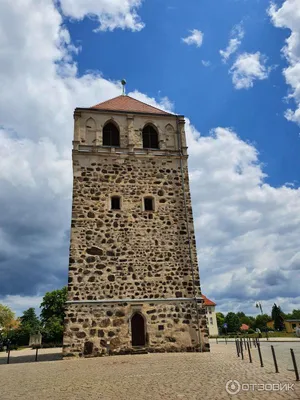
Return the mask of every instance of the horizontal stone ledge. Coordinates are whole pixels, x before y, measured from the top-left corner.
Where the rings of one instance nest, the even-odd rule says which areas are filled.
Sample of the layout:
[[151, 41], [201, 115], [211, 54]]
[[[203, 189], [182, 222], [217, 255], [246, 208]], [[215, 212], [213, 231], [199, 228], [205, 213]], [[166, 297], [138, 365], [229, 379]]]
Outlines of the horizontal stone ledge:
[[[67, 301], [66, 304], [100, 304], [107, 303], [105, 304], [126, 303], [150, 303], [171, 302], [190, 302], [195, 301], [195, 298], [185, 298], [181, 297], [183, 298], [155, 298], [131, 299], [130, 298], [126, 299], [112, 299], [90, 300], [79, 300]], [[196, 297], [196, 302], [202, 302], [200, 301], [204, 299], [201, 297]]]

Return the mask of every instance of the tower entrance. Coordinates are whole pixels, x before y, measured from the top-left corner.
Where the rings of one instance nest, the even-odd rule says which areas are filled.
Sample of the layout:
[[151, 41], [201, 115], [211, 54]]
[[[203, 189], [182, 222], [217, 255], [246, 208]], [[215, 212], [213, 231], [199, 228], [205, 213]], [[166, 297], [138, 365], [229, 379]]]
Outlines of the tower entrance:
[[131, 324], [132, 342], [132, 346], [145, 346], [146, 342], [145, 327], [145, 322], [143, 317], [140, 313], [136, 313], [132, 316], [131, 320]]

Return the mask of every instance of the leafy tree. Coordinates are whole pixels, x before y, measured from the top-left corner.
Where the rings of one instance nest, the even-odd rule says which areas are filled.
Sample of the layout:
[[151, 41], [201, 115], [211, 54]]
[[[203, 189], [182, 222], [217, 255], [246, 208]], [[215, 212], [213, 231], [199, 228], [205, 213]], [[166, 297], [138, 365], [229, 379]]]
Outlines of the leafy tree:
[[269, 315], [265, 314], [260, 314], [256, 316], [255, 322], [253, 328], [256, 329], [258, 328], [259, 329], [262, 331], [265, 331], [267, 324], [267, 322], [271, 321], [272, 319]]
[[237, 314], [233, 313], [234, 312], [230, 312], [226, 315], [225, 319], [225, 323], [227, 323], [228, 327], [228, 329], [227, 327], [228, 332], [235, 332], [239, 331], [241, 324], [240, 320]]
[[63, 338], [65, 310], [65, 303], [67, 300], [67, 289], [65, 286], [64, 288], [50, 292], [46, 293], [41, 304], [42, 311], [41, 312], [41, 317], [43, 325], [42, 336], [43, 334], [43, 341], [47, 343], [61, 343]]
[[1, 304], [0, 305], [0, 328], [2, 328], [5, 330], [10, 328], [14, 323], [15, 319], [15, 315], [13, 311], [8, 307]]
[[30, 333], [35, 333], [39, 331], [40, 326], [40, 322], [37, 316], [36, 317], [35, 309], [33, 308], [29, 308], [28, 310], [24, 311], [22, 317], [21, 315], [20, 322], [21, 320], [20, 328], [26, 331], [26, 330]]
[[43, 341], [46, 343], [50, 343], [61, 344], [63, 338], [64, 326], [60, 319], [56, 318], [58, 317], [52, 316], [54, 317], [50, 318], [44, 326], [42, 332], [43, 337]]
[[285, 319], [300, 319], [300, 309], [295, 309], [291, 312], [293, 313], [285, 314]]
[[46, 293], [41, 304], [41, 319], [43, 324], [45, 324], [54, 317], [62, 323], [64, 319], [65, 314], [64, 310], [65, 306], [65, 302], [67, 301], [67, 287], [49, 292]]
[[272, 318], [274, 321], [274, 326], [275, 330], [277, 330], [282, 331], [284, 328], [284, 321], [283, 314], [280, 307], [278, 306], [274, 303], [273, 307], [272, 308]]
[[225, 318], [224, 314], [220, 312], [217, 312], [216, 314], [217, 324], [219, 329], [221, 329], [223, 326]]
[[246, 316], [244, 312], [238, 312], [235, 314], [239, 317], [241, 325], [244, 324], [249, 325], [247, 326], [252, 327], [254, 325], [255, 319], [254, 317], [250, 316]]

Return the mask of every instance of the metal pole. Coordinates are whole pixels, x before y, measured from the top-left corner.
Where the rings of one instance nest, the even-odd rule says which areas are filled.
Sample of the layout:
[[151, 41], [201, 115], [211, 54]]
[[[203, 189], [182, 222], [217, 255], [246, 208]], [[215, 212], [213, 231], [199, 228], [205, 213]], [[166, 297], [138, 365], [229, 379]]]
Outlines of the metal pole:
[[244, 336], [244, 343], [245, 351], [247, 349], [246, 344], [246, 338]]
[[8, 352], [7, 360], [7, 364], [9, 364], [10, 360], [10, 349], [8, 346], [8, 349], [7, 354]]
[[38, 346], [36, 349], [35, 361], [37, 362], [38, 356]]
[[249, 362], [252, 363], [252, 358], [250, 348], [249, 342], [247, 340], [247, 345], [249, 358]]
[[252, 348], [251, 338], [248, 338], [249, 344], [250, 344], [250, 348]]
[[275, 346], [271, 345], [271, 349], [274, 363], [275, 368], [275, 372], [278, 373], [279, 373], [277, 362], [275, 352], [274, 347]]
[[257, 342], [257, 346], [260, 360], [261, 367], [264, 367], [262, 357], [260, 346], [260, 344], [261, 343]]
[[216, 344], [218, 344], [218, 340], [216, 336]]
[[290, 349], [292, 359], [295, 372], [296, 380], [297, 381], [299, 381], [299, 374], [296, 361], [294, 353], [294, 350], [292, 349]]
[[235, 341], [236, 346], [237, 356], [240, 357], [239, 349], [239, 345], [237, 339]]
[[225, 342], [227, 346], [227, 337], [225, 335]]
[[243, 342], [241, 337], [240, 342], [240, 348], [242, 360], [244, 360], [243, 349]]

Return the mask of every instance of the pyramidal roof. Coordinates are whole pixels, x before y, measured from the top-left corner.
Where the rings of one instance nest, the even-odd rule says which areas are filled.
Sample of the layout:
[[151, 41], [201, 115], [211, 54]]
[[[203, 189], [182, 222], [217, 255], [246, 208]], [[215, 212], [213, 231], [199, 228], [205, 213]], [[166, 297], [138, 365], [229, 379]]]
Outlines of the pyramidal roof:
[[126, 95], [122, 95], [98, 104], [91, 107], [91, 109], [94, 109], [110, 111], [117, 111], [141, 113], [149, 114], [168, 115], [175, 115], [170, 113], [169, 113], [157, 108], [142, 102], [131, 97]]

